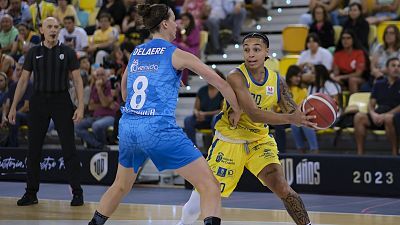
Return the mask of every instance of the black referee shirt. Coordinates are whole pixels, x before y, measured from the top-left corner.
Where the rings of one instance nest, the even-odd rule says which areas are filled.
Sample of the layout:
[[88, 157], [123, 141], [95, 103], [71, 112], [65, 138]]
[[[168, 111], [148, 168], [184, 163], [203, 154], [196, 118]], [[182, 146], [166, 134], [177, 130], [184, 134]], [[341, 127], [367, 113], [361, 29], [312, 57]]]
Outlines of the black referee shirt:
[[47, 93], [62, 92], [67, 91], [69, 87], [69, 72], [74, 70], [79, 69], [79, 63], [75, 51], [71, 48], [59, 42], [53, 48], [49, 49], [41, 41], [40, 45], [32, 47], [27, 53], [23, 67], [23, 69], [34, 73], [33, 87], [35, 92]]

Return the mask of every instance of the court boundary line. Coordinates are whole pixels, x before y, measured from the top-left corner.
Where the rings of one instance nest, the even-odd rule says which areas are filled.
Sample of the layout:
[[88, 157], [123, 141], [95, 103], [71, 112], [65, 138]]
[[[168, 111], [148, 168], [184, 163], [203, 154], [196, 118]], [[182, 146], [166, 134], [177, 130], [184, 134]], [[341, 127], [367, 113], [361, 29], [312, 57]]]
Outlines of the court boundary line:
[[[352, 213], [336, 212], [316, 211], [308, 211], [308, 213], [316, 214], [319, 213], [326, 214], [347, 215], [364, 215], [371, 216], [392, 217], [396, 217], [400, 218], [400, 215], [387, 215], [381, 214], [361, 213]], [[184, 206], [182, 205], [172, 205], [158, 204], [128, 203], [120, 203], [120, 205], [128, 205], [149, 206], [153, 206], [174, 207], [178, 207], [182, 208]], [[230, 209], [248, 210], [255, 211], [264, 211], [266, 210], [274, 212], [283, 212], [287, 213], [287, 211], [285, 210], [269, 209], [265, 209], [245, 208], [225, 207], [221, 208]], [[65, 200], [45, 199], [39, 199], [39, 203], [41, 201], [58, 201], [70, 203], [70, 200]], [[8, 197], [0, 196], [0, 200], [2, 198], [6, 198], [18, 200], [20, 198], [14, 197]], [[86, 203], [97, 204], [100, 202], [86, 201], [84, 202]]]

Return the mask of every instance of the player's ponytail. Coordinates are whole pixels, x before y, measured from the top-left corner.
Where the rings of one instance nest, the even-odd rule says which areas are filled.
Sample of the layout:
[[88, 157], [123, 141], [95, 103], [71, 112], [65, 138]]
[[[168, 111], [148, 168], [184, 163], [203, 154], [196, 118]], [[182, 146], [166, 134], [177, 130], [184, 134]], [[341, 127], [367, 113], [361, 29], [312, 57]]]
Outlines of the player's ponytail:
[[167, 5], [163, 4], [152, 4], [154, 5], [146, 4], [139, 4], [137, 7], [138, 15], [142, 16], [145, 27], [152, 33], [159, 32], [160, 28], [160, 23], [164, 20], [168, 20], [170, 15], [169, 14], [169, 8]]

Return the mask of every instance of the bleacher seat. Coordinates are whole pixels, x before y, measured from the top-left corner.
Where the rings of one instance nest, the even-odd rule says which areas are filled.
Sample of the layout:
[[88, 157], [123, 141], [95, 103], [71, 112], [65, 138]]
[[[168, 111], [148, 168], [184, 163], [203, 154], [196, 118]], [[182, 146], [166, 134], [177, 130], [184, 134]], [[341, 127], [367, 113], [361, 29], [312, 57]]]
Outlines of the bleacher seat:
[[337, 45], [339, 40], [340, 40], [340, 35], [343, 29], [343, 27], [339, 25], [335, 25], [334, 27], [333, 25], [334, 33], [334, 41], [335, 45]]
[[392, 24], [397, 26], [400, 30], [400, 21], [385, 21], [383, 22], [382, 22], [378, 25], [377, 30], [377, 39], [379, 44], [382, 44], [383, 42], [383, 38], [384, 30], [385, 30], [387, 26]]
[[291, 65], [295, 65], [297, 62], [299, 58], [299, 55], [285, 55], [285, 56], [281, 58], [279, 65], [279, 70], [281, 75], [284, 76], [286, 75], [288, 69]]
[[79, 3], [79, 8], [88, 12], [92, 12], [96, 7], [96, 1], [94, 0], [80, 0]]
[[208, 32], [206, 31], [201, 31], [200, 34], [200, 42], [199, 46], [200, 54], [201, 57], [200, 57], [203, 61], [204, 55], [204, 50], [208, 41]]
[[308, 30], [309, 30], [308, 26], [300, 24], [292, 24], [285, 27], [282, 32], [283, 47], [282, 50], [287, 53], [292, 54], [298, 54], [305, 49], [305, 42], [308, 34]]
[[369, 46], [373, 46], [372, 45], [375, 41], [377, 37], [377, 27], [374, 25], [370, 25], [369, 27], [368, 42]]
[[345, 112], [352, 109], [352, 108], [357, 107], [359, 112], [364, 112], [365, 114], [368, 110], [368, 104], [370, 97], [371, 93], [369, 92], [357, 92], [359, 93], [354, 93], [351, 95], [350, 96], [349, 100], [348, 105], [345, 110]]

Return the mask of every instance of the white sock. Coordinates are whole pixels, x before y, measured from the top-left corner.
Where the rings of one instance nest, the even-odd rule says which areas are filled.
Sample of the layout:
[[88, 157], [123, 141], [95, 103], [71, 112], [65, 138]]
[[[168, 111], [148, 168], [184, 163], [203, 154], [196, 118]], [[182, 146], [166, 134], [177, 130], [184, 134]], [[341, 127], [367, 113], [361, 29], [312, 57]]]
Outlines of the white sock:
[[182, 215], [181, 220], [177, 225], [189, 225], [193, 224], [197, 220], [200, 215], [201, 211], [200, 202], [200, 196], [198, 192], [193, 190], [189, 200], [188, 201], [184, 206], [182, 211]]

